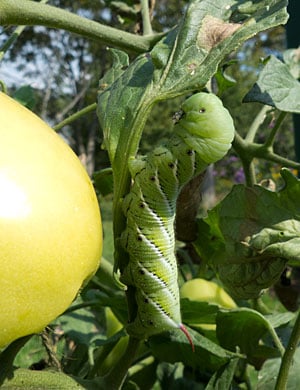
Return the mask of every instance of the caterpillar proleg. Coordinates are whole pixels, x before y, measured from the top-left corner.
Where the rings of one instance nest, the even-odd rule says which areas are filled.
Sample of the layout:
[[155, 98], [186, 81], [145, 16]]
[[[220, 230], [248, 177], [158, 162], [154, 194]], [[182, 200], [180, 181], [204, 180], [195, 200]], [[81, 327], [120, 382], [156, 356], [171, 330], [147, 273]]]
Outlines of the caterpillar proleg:
[[126, 228], [121, 238], [123, 246], [128, 253], [130, 259], [120, 278], [123, 283], [135, 287], [135, 297], [138, 309], [135, 317], [128, 325], [128, 332], [138, 338], [145, 339], [152, 335], [179, 327], [193, 344], [181, 320], [175, 249], [174, 223], [176, 210], [176, 201], [182, 187], [190, 180], [201, 172], [210, 164], [222, 158], [230, 148], [234, 133], [233, 121], [229, 113], [217, 96], [201, 92], [190, 97], [182, 105], [183, 114], [174, 127], [173, 135], [166, 145], [157, 147], [149, 154], [132, 160], [129, 167], [132, 178], [132, 185], [129, 193], [124, 199], [123, 208], [127, 221]]

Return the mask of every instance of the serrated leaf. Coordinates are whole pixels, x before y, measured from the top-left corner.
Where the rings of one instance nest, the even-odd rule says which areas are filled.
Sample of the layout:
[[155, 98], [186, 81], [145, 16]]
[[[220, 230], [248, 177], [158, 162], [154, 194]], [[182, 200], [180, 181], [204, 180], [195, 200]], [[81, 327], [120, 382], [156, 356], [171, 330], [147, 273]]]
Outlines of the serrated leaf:
[[[115, 77], [114, 82], [102, 92], [99, 95], [97, 113], [104, 135], [104, 141], [109, 154], [112, 165], [114, 168], [114, 161], [117, 148], [119, 146], [126, 151], [130, 142], [131, 131], [140, 104], [146, 91], [147, 86], [150, 82], [152, 77], [153, 67], [151, 62], [146, 55], [141, 55], [124, 71], [122, 71], [123, 67], [118, 57], [117, 63], [113, 67], [116, 71], [109, 79]], [[123, 162], [128, 160], [129, 156], [122, 154]], [[103, 84], [107, 81], [105, 77], [102, 82]]]
[[240, 185], [234, 186], [230, 194], [214, 209], [208, 213], [208, 217], [199, 224], [199, 228], [204, 227], [204, 240], [199, 232], [199, 238], [195, 244], [198, 251], [204, 256], [206, 260], [216, 271], [223, 284], [233, 297], [242, 298], [253, 298], [258, 296], [262, 289], [269, 287], [278, 279], [287, 263], [292, 261], [294, 265], [299, 265], [300, 259], [299, 249], [300, 239], [300, 208], [299, 204], [300, 186], [300, 181], [291, 174], [289, 170], [283, 169], [281, 174], [285, 182], [285, 187], [279, 192], [272, 192], [260, 186], [255, 186], [250, 188]]
[[285, 64], [272, 55], [264, 67], [259, 76], [258, 80], [244, 98], [243, 102], [259, 102], [276, 108], [282, 111], [296, 113], [300, 113], [300, 84], [292, 75], [290, 71], [289, 66]]

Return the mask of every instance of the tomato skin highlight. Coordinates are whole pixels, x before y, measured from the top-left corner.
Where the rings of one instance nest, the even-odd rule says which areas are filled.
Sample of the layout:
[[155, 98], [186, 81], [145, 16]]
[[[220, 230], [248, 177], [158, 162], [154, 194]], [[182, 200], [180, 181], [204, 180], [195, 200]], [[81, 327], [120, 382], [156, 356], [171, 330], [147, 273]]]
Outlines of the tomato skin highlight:
[[33, 113], [3, 93], [0, 93], [0, 287], [0, 348], [20, 337], [39, 332], [66, 309], [75, 298], [83, 283], [95, 273], [100, 263], [102, 251], [102, 228], [99, 204], [91, 181], [78, 158], [67, 144], [45, 123]]

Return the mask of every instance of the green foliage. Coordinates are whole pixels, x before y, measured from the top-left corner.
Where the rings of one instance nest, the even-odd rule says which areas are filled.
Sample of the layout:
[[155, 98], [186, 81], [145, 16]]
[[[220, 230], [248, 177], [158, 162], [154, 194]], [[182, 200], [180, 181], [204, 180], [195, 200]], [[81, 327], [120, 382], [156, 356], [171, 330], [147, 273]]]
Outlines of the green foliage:
[[[245, 97], [243, 101], [248, 102], [256, 101], [269, 106], [276, 107], [277, 109], [285, 112], [300, 113], [300, 104], [298, 100], [300, 93], [300, 84], [297, 80], [298, 74], [296, 67], [292, 62], [289, 68], [289, 65], [283, 63], [274, 56], [270, 56], [266, 61], [266, 64], [260, 73], [257, 81], [253, 87]], [[294, 69], [295, 76], [291, 75]], [[269, 77], [271, 73], [273, 77]]]
[[[241, 185], [233, 187], [231, 192], [217, 207], [210, 211], [207, 218], [199, 221], [199, 230], [201, 234], [195, 244], [196, 248], [207, 262], [215, 269], [222, 282], [233, 296], [244, 299], [255, 298], [261, 293], [262, 289], [269, 287], [277, 280], [288, 262], [299, 267], [298, 243], [299, 239], [298, 201], [299, 181], [287, 170], [283, 170], [282, 175], [285, 181], [285, 186], [280, 192], [273, 192], [261, 186], [247, 187]], [[234, 210], [230, 209], [232, 204], [236, 205]]]

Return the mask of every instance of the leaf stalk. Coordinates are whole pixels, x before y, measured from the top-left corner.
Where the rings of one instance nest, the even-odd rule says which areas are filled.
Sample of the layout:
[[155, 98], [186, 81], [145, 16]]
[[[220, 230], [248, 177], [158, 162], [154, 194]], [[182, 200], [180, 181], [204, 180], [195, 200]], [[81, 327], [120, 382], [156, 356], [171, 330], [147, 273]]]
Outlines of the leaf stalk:
[[156, 34], [141, 36], [129, 33], [97, 22], [74, 14], [65, 10], [49, 5], [28, 0], [1, 0], [0, 5], [0, 25], [23, 25], [32, 26], [36, 25], [65, 30], [82, 36], [91, 39], [99, 41], [99, 43], [120, 48], [124, 50], [131, 51], [135, 53], [141, 53], [149, 51], [159, 39], [166, 34]]

